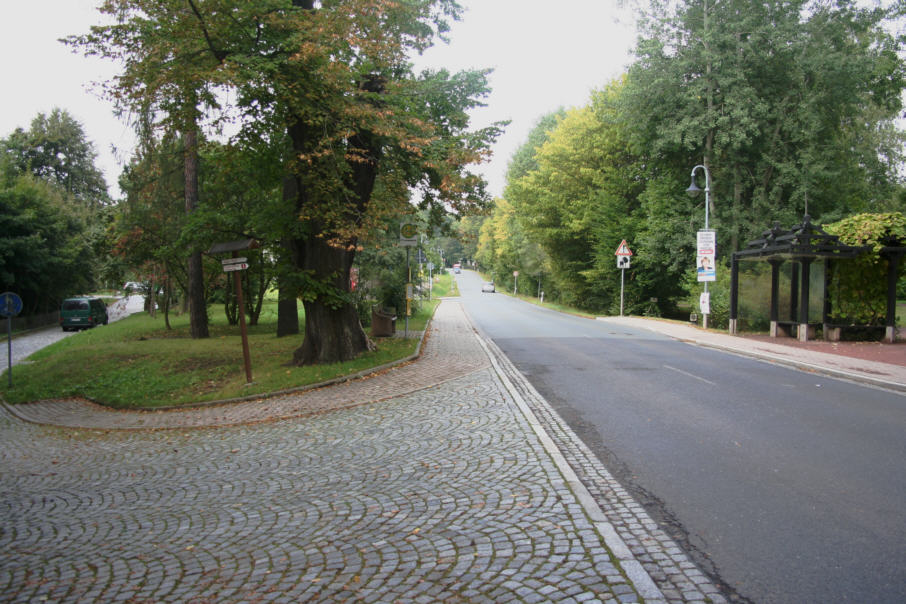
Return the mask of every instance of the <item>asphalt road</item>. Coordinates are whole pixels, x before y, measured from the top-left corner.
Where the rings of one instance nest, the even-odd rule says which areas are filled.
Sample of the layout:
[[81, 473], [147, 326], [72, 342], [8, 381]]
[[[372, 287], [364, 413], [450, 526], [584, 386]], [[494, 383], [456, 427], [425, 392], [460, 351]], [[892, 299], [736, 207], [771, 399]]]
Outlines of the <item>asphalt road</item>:
[[732, 600], [763, 603], [906, 602], [906, 516], [902, 513], [906, 495], [906, 398], [900, 395], [682, 343], [648, 332], [636, 331], [544, 310], [500, 294], [481, 294], [478, 275], [466, 271], [457, 278], [466, 309], [478, 327], [496, 343], [608, 467], [675, 539], [683, 544], [699, 565], [727, 588]]

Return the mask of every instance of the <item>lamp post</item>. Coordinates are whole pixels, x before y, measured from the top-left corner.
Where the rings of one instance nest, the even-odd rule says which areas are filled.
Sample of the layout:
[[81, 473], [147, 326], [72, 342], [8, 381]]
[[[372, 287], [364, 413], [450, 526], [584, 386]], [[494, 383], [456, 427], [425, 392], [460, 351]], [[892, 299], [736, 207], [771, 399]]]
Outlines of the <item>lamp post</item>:
[[[705, 178], [705, 224], [704, 231], [710, 234], [709, 223], [710, 193], [710, 185], [711, 181], [707, 166], [699, 164], [693, 167], [691, 174], [691, 183], [689, 187], [686, 191], [691, 197], [696, 197], [702, 190], [696, 185], [695, 176], [696, 170], [700, 169], [704, 172]], [[704, 297], [708, 303], [706, 307], [702, 308], [703, 322], [703, 326], [706, 330], [708, 326], [709, 305], [708, 282], [714, 279], [713, 275], [705, 275], [704, 279], [700, 277], [699, 280], [704, 282]], [[698, 253], [702, 254], [701, 238], [700, 234], [698, 244]], [[709, 251], [712, 256], [716, 251], [711, 238], [712, 247]]]

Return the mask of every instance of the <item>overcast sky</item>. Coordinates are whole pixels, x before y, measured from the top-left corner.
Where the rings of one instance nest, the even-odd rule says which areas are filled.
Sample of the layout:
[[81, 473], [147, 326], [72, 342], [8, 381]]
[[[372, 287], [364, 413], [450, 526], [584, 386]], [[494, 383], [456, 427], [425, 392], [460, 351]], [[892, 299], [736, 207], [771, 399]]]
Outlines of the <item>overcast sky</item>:
[[[475, 125], [481, 127], [498, 120], [511, 120], [511, 124], [495, 146], [493, 161], [482, 169], [493, 195], [501, 195], [508, 161], [540, 117], [559, 108], [585, 105], [593, 89], [601, 88], [625, 70], [635, 35], [629, 15], [614, 0], [469, 0], [459, 0], [466, 9], [463, 21], [454, 25], [450, 44], [431, 49], [421, 60], [427, 65], [455, 70], [470, 68], [494, 68], [491, 78], [492, 93], [485, 108], [474, 112]], [[133, 139], [130, 127], [113, 116], [111, 105], [91, 92], [91, 83], [109, 78], [116, 73], [113, 63], [76, 55], [56, 40], [67, 35], [87, 32], [90, 25], [98, 22], [97, 0], [0, 0], [0, 57], [0, 80], [5, 84], [0, 103], [0, 136], [5, 137], [17, 127], [28, 128], [35, 115], [60, 106], [80, 121], [99, 154], [98, 164], [105, 174], [112, 193], [117, 194], [115, 184], [125, 159], [129, 156]]]

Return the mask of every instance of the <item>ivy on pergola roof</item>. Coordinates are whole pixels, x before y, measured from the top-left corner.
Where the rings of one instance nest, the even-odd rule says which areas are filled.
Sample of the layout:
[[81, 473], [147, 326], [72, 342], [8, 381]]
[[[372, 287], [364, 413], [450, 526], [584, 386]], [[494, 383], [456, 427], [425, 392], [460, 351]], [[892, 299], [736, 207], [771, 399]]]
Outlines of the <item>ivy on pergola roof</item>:
[[804, 215], [803, 222], [787, 230], [782, 228], [776, 220], [771, 229], [764, 231], [761, 238], [750, 241], [745, 249], [733, 253], [734, 258], [741, 260], [762, 260], [808, 258], [853, 258], [869, 250], [871, 246], [852, 246], [839, 242], [839, 236], [832, 235], [812, 223], [809, 215]]

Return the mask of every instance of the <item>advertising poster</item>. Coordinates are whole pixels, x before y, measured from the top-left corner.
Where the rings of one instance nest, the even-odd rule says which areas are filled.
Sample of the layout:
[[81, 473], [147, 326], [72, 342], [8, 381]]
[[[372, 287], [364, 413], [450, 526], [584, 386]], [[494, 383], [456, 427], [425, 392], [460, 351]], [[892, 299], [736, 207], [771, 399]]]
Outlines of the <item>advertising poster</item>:
[[697, 262], [696, 260], [698, 282], [708, 282], [716, 280], [716, 232], [713, 230], [700, 230], [697, 234]]

